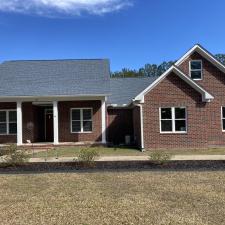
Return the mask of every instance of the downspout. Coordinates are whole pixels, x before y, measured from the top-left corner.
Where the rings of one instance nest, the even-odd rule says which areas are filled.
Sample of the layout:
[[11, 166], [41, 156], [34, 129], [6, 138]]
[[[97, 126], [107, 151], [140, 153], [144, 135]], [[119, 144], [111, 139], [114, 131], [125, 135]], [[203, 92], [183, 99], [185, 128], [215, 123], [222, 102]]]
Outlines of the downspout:
[[140, 108], [140, 121], [141, 135], [141, 151], [144, 152], [145, 151], [144, 142], [144, 135], [143, 120], [143, 105], [141, 104], [134, 104]]

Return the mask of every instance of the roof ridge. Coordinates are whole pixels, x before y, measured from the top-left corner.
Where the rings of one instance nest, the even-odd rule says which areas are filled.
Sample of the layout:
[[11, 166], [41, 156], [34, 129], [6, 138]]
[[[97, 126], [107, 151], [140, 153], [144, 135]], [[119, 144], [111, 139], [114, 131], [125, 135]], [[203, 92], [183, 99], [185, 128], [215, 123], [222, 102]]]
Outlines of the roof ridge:
[[7, 60], [2, 62], [2, 64], [6, 63], [17, 62], [46, 62], [61, 61], [101, 61], [110, 60], [107, 58], [97, 58], [93, 59], [95, 58], [89, 59], [74, 59], [70, 58], [72, 59], [35, 59], [31, 60], [33, 59], [28, 60], [30, 59], [26, 60]]

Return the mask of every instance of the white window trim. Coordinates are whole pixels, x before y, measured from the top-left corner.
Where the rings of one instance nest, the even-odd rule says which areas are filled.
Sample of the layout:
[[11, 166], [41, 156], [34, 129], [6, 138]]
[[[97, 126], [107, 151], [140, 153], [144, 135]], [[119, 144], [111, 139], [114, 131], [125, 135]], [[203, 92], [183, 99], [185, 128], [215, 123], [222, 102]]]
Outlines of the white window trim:
[[225, 106], [221, 106], [221, 124], [222, 132], [225, 132], [225, 130], [223, 128], [223, 121], [225, 118], [224, 116], [223, 118], [223, 108], [225, 108]]
[[[190, 60], [189, 63], [189, 75], [193, 80], [202, 80], [203, 78], [203, 64], [202, 60]], [[194, 79], [192, 78], [191, 73], [193, 71], [201, 71], [201, 78], [199, 79], [200, 78]], [[200, 62], [201, 64], [201, 69], [191, 69], [191, 63], [193, 62]]]
[[[160, 134], [187, 134], [187, 129], [188, 131], [187, 124], [187, 109], [186, 107], [178, 106], [176, 107], [160, 107], [159, 110], [159, 118], [160, 130]], [[164, 108], [168, 108], [172, 109], [172, 119], [162, 119], [161, 116], [161, 109], [163, 109]], [[172, 120], [172, 131], [162, 131], [161, 122], [163, 120]], [[175, 128], [175, 121], [178, 120], [185, 120], [185, 123], [186, 131], [176, 131]], [[185, 108], [185, 119], [175, 119], [175, 108]]]
[[[17, 121], [13, 122], [9, 122], [9, 112], [13, 112], [11, 111], [17, 112], [16, 109], [1, 109], [0, 112], [6, 112], [6, 128], [6, 133], [0, 133], [0, 136], [7, 135], [17, 135], [17, 133], [9, 133], [9, 124], [12, 123], [16, 123], [17, 125]], [[5, 122], [0, 122], [1, 123], [5, 123]]]
[[[70, 111], [70, 129], [72, 134], [79, 133], [77, 134], [82, 133], [82, 134], [85, 133], [83, 134], [87, 133], [85, 134], [92, 133], [93, 131], [93, 108], [71, 108]], [[87, 121], [91, 121], [92, 123], [92, 131], [83, 131], [83, 115], [82, 111], [86, 109], [91, 110], [91, 120], [87, 120]], [[72, 121], [76, 121], [74, 120], [72, 120], [72, 111], [74, 110], [80, 110], [80, 115], [81, 119], [80, 117], [81, 131], [79, 132], [73, 132], [72, 129]]]

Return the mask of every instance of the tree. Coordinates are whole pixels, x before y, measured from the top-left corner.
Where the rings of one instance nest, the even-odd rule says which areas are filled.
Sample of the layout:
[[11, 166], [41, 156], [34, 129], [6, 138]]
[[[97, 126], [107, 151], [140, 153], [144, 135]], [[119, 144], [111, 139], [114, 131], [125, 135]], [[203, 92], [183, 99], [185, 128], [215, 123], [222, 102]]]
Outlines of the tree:
[[136, 70], [132, 70], [125, 68], [123, 68], [122, 71], [117, 71], [111, 74], [111, 77], [114, 78], [121, 78], [132, 77], [136, 77], [140, 76], [138, 72]]
[[223, 64], [225, 65], [225, 54], [216, 54], [215, 56], [217, 59], [218, 60]]
[[[150, 77], [159, 76], [162, 74], [172, 66], [176, 61], [169, 61], [167, 62], [165, 61], [158, 65], [154, 64], [145, 64], [144, 67], [143, 67], [138, 70], [133, 70], [126, 68], [125, 68], [120, 71], [116, 71], [118, 72], [111, 73], [111, 77], [115, 78], [138, 77]], [[215, 56], [219, 61], [225, 65], [225, 54], [216, 54]]]

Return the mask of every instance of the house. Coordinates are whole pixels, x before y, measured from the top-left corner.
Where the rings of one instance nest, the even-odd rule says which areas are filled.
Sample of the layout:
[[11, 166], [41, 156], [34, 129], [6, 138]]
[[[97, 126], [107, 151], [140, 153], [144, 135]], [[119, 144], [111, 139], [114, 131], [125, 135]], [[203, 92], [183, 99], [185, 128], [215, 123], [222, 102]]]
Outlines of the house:
[[119, 144], [126, 142], [132, 143], [142, 149], [179, 148], [203, 148], [211, 146], [225, 146], [225, 66], [215, 59], [216, 58], [200, 45], [195, 45], [170, 68], [159, 77], [143, 78], [110, 78], [110, 70], [109, 61], [104, 59], [94, 60], [69, 60], [35, 61], [10, 61], [0, 64], [0, 143], [16, 143], [23, 146], [28, 140], [34, 143], [52, 143], [56, 145], [80, 142], [84, 143]]

